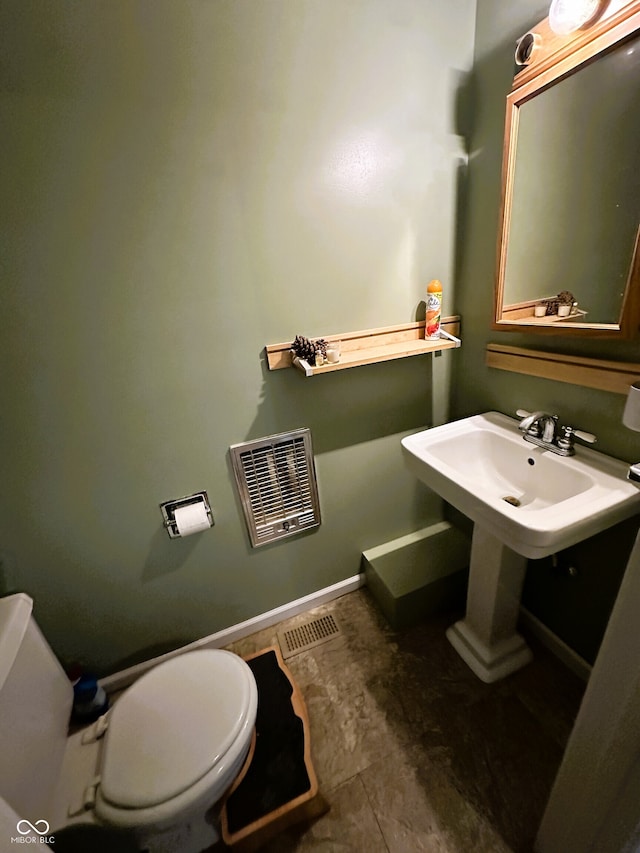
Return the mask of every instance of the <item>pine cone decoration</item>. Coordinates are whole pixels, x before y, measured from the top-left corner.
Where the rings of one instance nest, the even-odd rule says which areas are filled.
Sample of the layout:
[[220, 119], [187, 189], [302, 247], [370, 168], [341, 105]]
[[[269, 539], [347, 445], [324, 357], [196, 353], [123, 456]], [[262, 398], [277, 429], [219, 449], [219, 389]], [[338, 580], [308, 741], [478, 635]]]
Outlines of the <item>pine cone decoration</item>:
[[314, 342], [316, 351], [319, 351], [322, 355], [324, 360], [326, 361], [327, 355], [327, 349], [328, 345], [325, 339], [321, 338]]
[[312, 365], [315, 361], [315, 355], [316, 349], [315, 344], [306, 337], [297, 335], [291, 347], [296, 356], [307, 361]]

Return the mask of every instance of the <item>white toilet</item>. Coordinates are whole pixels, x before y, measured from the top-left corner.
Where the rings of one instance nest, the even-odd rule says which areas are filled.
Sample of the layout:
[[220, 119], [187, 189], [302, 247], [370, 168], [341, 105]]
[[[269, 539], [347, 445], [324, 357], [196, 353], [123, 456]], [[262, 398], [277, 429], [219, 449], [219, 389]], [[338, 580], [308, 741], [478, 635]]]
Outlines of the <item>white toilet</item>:
[[110, 711], [89, 727], [68, 737], [67, 730], [73, 698], [72, 686], [32, 617], [32, 600], [23, 593], [0, 599], [0, 796], [23, 819], [38, 827], [48, 823], [50, 836], [67, 825], [92, 823], [131, 831], [140, 850], [158, 853], [198, 853], [218, 840], [216, 804], [239, 774], [249, 751], [257, 710], [257, 687], [250, 667], [238, 656], [222, 650], [196, 650], [169, 659], [147, 672], [120, 697]]

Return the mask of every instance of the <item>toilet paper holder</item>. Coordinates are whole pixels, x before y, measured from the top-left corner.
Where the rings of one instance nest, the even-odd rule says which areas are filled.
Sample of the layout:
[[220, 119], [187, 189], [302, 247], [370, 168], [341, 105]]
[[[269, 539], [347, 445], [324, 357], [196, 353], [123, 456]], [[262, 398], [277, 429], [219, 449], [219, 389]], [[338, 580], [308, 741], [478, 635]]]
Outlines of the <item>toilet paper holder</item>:
[[210, 526], [214, 526], [214, 521], [208, 498], [207, 491], [201, 491], [181, 498], [167, 501], [160, 504], [164, 525], [170, 538], [181, 538], [181, 534], [178, 530], [175, 515], [176, 509], [192, 505], [202, 503], [204, 507], [209, 520]]

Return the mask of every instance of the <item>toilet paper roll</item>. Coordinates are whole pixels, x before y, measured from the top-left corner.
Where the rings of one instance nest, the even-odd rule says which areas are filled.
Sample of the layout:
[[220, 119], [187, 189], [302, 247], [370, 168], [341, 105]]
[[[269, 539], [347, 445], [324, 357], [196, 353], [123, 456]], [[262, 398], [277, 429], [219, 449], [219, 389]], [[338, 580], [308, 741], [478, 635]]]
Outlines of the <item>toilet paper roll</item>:
[[211, 526], [204, 502], [198, 502], [181, 507], [176, 508], [175, 513], [175, 520], [177, 529], [180, 536], [184, 537], [206, 529]]

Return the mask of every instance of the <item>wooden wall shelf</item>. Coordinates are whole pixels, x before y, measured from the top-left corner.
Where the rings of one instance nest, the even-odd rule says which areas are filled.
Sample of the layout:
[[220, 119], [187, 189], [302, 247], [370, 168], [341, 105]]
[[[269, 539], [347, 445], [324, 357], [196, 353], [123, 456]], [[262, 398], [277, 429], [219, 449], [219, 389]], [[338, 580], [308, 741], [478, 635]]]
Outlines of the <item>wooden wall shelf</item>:
[[541, 351], [518, 347], [489, 343], [486, 348], [486, 364], [491, 367], [514, 372], [626, 395], [630, 385], [640, 377], [640, 364], [636, 363], [619, 362]]
[[362, 331], [323, 336], [327, 342], [341, 340], [341, 360], [337, 363], [328, 363], [318, 367], [310, 366], [305, 362], [297, 360], [297, 365], [292, 364], [291, 341], [269, 345], [265, 348], [269, 370], [276, 370], [295, 366], [299, 368], [305, 376], [313, 376], [349, 368], [459, 347], [460, 317], [456, 315], [443, 318], [441, 325], [442, 338], [435, 340], [424, 340], [425, 320], [405, 324]]

